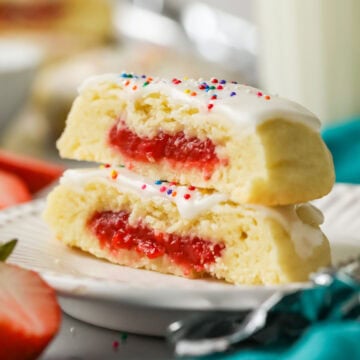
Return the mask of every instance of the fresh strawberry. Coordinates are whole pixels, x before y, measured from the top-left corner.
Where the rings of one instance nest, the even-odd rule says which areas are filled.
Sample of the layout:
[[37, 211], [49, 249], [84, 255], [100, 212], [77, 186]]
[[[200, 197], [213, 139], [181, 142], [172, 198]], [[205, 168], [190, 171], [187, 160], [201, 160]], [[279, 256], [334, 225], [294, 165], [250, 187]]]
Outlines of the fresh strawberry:
[[[37, 358], [58, 331], [61, 319], [61, 311], [56, 299], [55, 291], [35, 272], [30, 270], [26, 270], [14, 265], [6, 264], [0, 261], [0, 359], [13, 360], [29, 360]], [[0, 248], [0, 258], [5, 259], [9, 254], [16, 243], [16, 239]]]
[[35, 193], [48, 185], [60, 177], [64, 170], [62, 166], [51, 164], [47, 162], [25, 156], [14, 154], [0, 149], [0, 170], [11, 172], [20, 177], [27, 185], [31, 193]]
[[17, 176], [10, 173], [6, 172], [0, 170], [0, 209], [13, 205], [31, 200], [31, 195], [25, 183]]

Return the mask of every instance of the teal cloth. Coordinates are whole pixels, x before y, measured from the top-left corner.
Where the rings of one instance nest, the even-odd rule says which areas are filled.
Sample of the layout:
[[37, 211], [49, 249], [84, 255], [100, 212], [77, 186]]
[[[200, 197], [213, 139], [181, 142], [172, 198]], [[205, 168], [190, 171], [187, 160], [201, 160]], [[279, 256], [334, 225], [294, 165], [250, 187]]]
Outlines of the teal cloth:
[[223, 354], [206, 357], [206, 360], [299, 360], [332, 360], [355, 359], [360, 359], [360, 322], [352, 321], [344, 321], [338, 323], [334, 322], [315, 325], [303, 335], [301, 339], [288, 349], [265, 349], [261, 351], [241, 351], [231, 354]]
[[359, 118], [351, 119], [345, 122], [340, 123], [340, 124], [327, 127], [322, 131], [323, 138], [333, 156], [336, 173], [336, 181], [341, 182], [357, 184], [360, 184], [360, 116]]
[[272, 345], [263, 345], [254, 350], [241, 350], [227, 354], [217, 354], [201, 359], [205, 360], [311, 360], [329, 360], [360, 359], [360, 308], [358, 302], [354, 301], [360, 296], [360, 284], [347, 276], [338, 273], [329, 286], [318, 286], [287, 297], [287, 301], [282, 301], [272, 309], [284, 314], [298, 313], [304, 315], [312, 325], [304, 333], [295, 343], [289, 344], [286, 338], [277, 339]]

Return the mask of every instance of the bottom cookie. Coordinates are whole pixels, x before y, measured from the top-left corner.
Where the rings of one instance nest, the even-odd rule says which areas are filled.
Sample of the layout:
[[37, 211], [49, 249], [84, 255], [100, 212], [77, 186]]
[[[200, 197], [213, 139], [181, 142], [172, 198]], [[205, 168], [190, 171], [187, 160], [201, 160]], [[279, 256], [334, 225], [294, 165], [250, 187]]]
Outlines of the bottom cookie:
[[306, 281], [310, 273], [330, 264], [330, 249], [328, 241], [319, 228], [323, 218], [320, 211], [308, 204], [273, 207], [234, 204], [221, 194], [161, 181], [151, 182], [122, 168], [70, 170], [65, 172], [60, 185], [49, 195], [44, 217], [58, 239], [68, 245], [76, 247], [117, 264], [188, 277], [212, 277], [236, 284], [273, 284]]

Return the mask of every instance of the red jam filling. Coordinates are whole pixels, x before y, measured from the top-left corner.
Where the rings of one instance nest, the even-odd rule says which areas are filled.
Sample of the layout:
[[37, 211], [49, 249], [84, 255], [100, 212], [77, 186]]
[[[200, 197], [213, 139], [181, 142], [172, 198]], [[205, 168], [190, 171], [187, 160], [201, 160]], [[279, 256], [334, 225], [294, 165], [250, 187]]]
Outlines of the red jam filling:
[[179, 164], [187, 168], [200, 168], [208, 174], [212, 173], [215, 167], [220, 161], [216, 154], [214, 143], [209, 139], [201, 140], [196, 137], [186, 137], [182, 131], [172, 135], [167, 134], [161, 131], [153, 138], [141, 137], [129, 129], [123, 121], [114, 125], [109, 132], [109, 143], [130, 160], [142, 162], [155, 162], [164, 159], [168, 160], [171, 166], [175, 167]]
[[95, 213], [88, 222], [89, 227], [99, 240], [101, 248], [109, 248], [112, 252], [121, 249], [134, 250], [142, 256], [146, 256], [150, 259], [155, 259], [166, 254], [178, 265], [183, 266], [185, 274], [190, 271], [201, 272], [205, 270], [205, 266], [215, 262], [215, 259], [220, 256], [222, 251], [225, 247], [223, 243], [217, 243], [215, 244], [208, 240], [203, 239], [199, 237], [181, 236], [174, 234], [157, 233], [152, 229], [140, 222], [135, 226], [128, 224], [129, 213], [125, 211], [114, 212], [109, 211]]

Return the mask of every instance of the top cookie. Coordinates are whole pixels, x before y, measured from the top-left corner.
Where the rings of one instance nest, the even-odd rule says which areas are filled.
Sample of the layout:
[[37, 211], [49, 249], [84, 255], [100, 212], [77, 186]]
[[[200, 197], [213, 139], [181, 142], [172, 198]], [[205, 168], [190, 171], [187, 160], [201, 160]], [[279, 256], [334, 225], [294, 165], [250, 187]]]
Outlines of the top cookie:
[[217, 190], [238, 203], [255, 203], [272, 206], [298, 203], [321, 197], [330, 191], [334, 181], [334, 170], [331, 156], [319, 134], [320, 122], [310, 111], [295, 103], [277, 96], [268, 95], [257, 89], [248, 86], [213, 78], [208, 81], [176, 78], [169, 80], [126, 73], [118, 74], [108, 74], [89, 79], [81, 87], [68, 118], [65, 130], [57, 144], [61, 157], [126, 166], [136, 172], [148, 177]]

